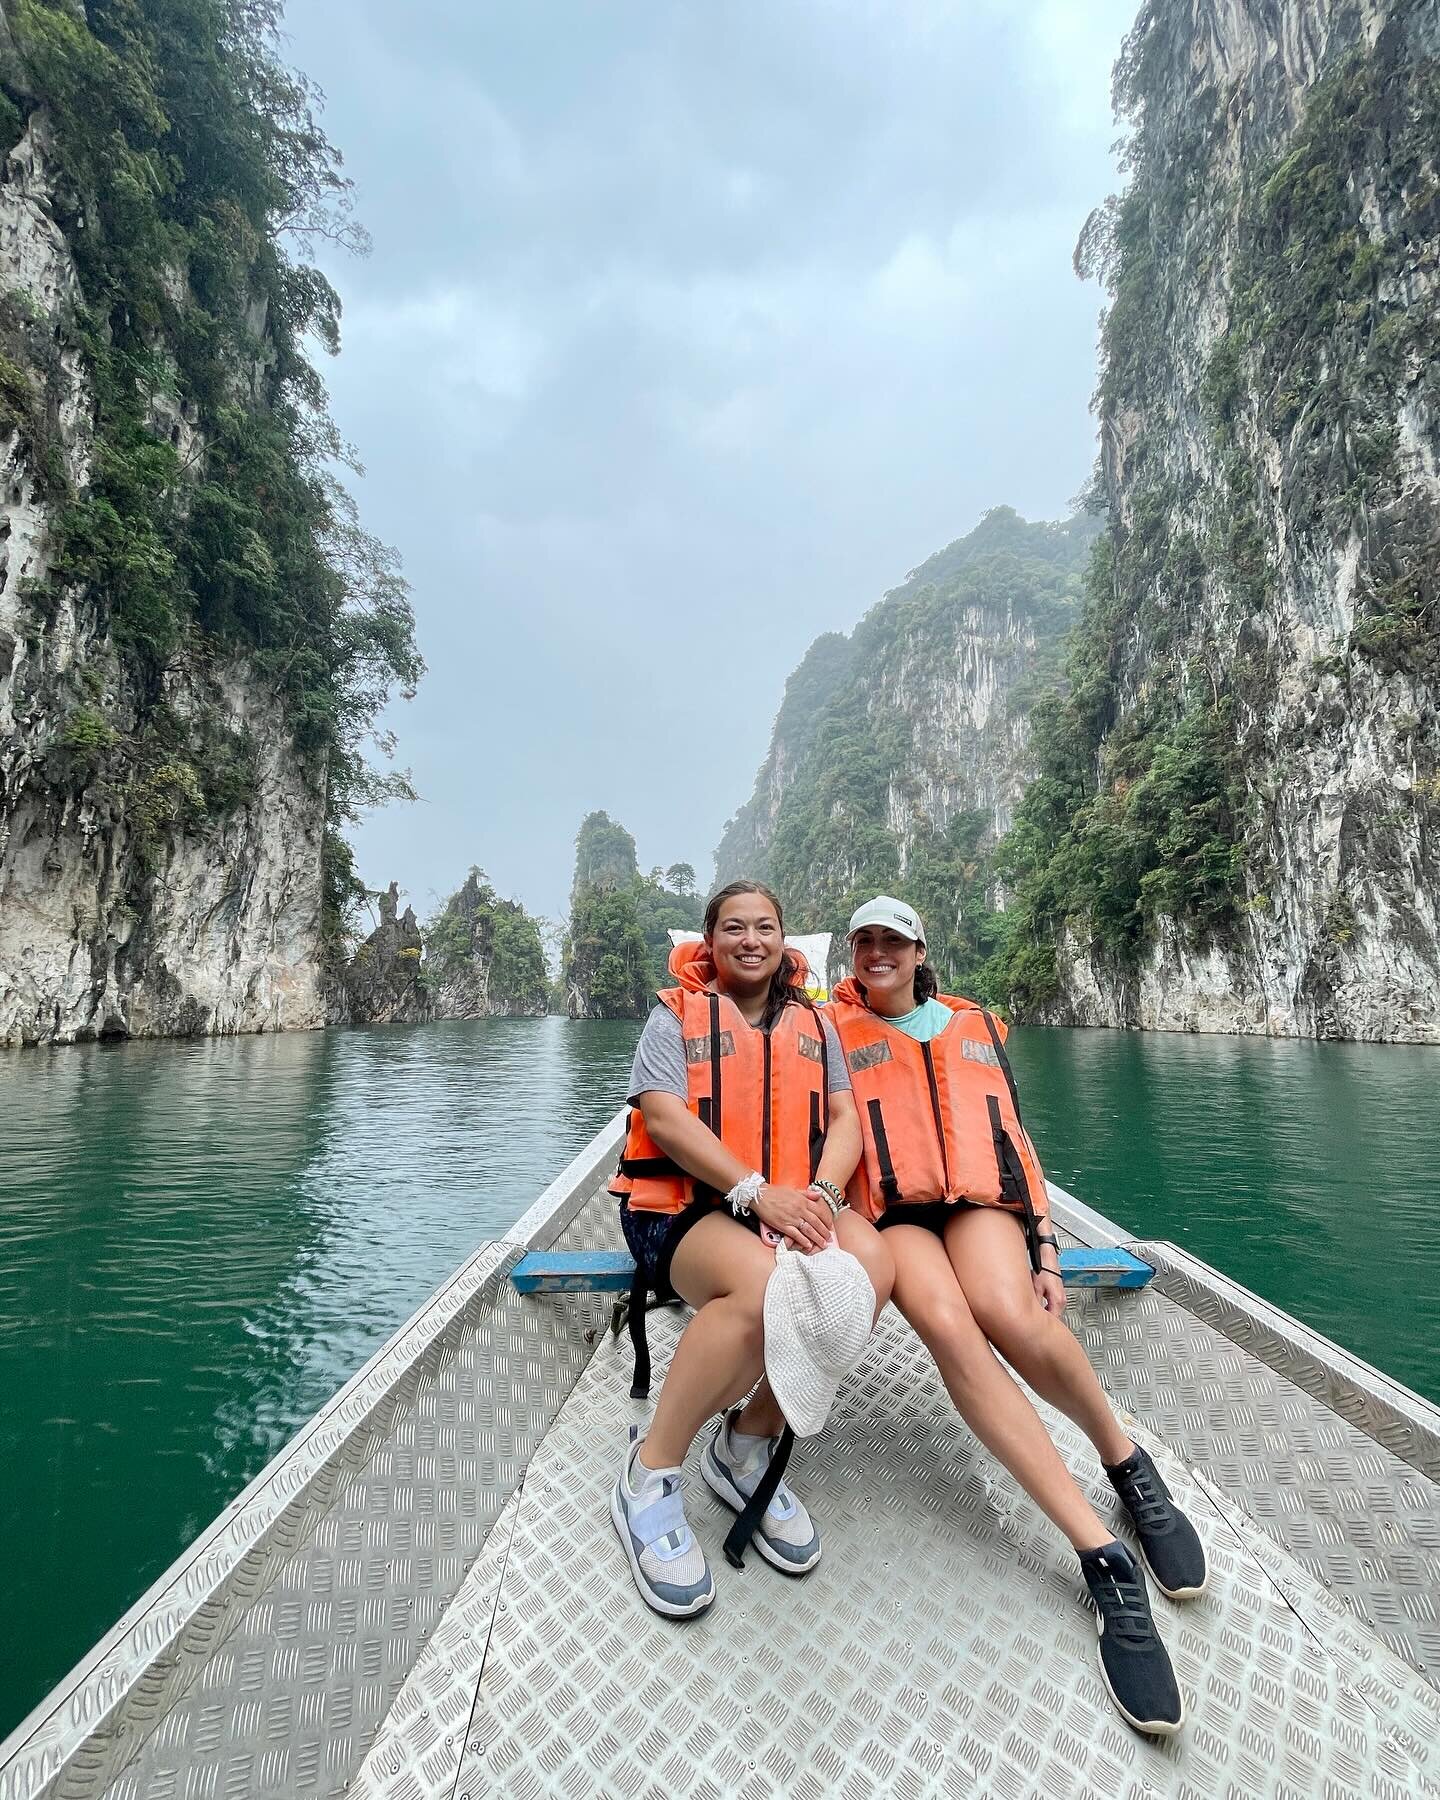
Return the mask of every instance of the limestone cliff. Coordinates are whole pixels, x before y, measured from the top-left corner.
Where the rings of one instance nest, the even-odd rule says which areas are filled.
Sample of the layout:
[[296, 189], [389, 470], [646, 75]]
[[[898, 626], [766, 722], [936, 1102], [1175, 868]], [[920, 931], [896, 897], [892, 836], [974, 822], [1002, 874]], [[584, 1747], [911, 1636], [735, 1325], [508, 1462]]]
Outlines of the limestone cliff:
[[[5, 161], [0, 187], [0, 259], [6, 285], [4, 344], [15, 378], [0, 433], [0, 487], [5, 501], [0, 550], [0, 1044], [314, 1026], [327, 1018], [320, 977], [321, 845], [325, 819], [324, 769], [299, 767], [273, 687], [244, 656], [197, 654], [172, 660], [152, 689], [121, 656], [103, 610], [82, 587], [49, 582], [54, 564], [54, 518], [59, 494], [89, 485], [95, 404], [76, 344], [80, 286], [73, 258], [55, 218], [46, 114], [39, 112]], [[141, 763], [130, 748], [140, 726], [163, 710], [173, 717], [176, 744], [196, 725], [211, 739], [215, 769], [209, 797], [190, 759], [161, 750]], [[217, 817], [209, 804], [223, 783], [235, 800]]]
[[1433, 0], [1314, 0], [1280, 8], [1266, 0], [1146, 4], [1116, 72], [1119, 106], [1133, 124], [1128, 192], [1092, 218], [1078, 256], [1109, 283], [1100, 386], [1101, 482], [1111, 527], [1094, 567], [1066, 702], [1048, 719], [1017, 865], [1021, 1005], [1055, 1021], [1431, 1042], [1440, 1039], [1440, 158], [1440, 9]]
[[1082, 570], [1099, 525], [1085, 515], [1061, 524], [1029, 523], [1000, 506], [967, 535], [926, 561], [866, 616], [849, 638], [831, 633], [817, 640], [790, 680], [753, 796], [729, 823], [715, 856], [719, 881], [749, 875], [774, 881], [796, 928], [840, 931], [858, 897], [899, 887], [925, 912], [949, 979], [960, 980], [989, 945], [987, 919], [995, 895], [988, 854], [1007, 829], [1026, 780], [1029, 715], [1034, 698], [1053, 684], [1064, 638], [1078, 611]]
[[429, 996], [422, 981], [423, 936], [412, 909], [408, 905], [400, 914], [398, 884], [394, 883], [378, 895], [379, 921], [374, 930], [359, 943], [345, 972], [344, 989], [348, 1021], [357, 1024], [422, 1023], [432, 1016]]
[[538, 924], [516, 901], [500, 898], [480, 870], [472, 867], [467, 879], [426, 930], [423, 980], [434, 1018], [467, 1018], [543, 1015], [548, 1008], [549, 986], [544, 950]]
[[294, 132], [310, 118], [307, 89], [283, 71], [243, 7], [226, 8], [228, 35], [216, 40], [214, 7], [8, 0], [0, 8], [0, 930], [0, 1045], [322, 1025], [337, 1005], [324, 971], [357, 887], [336, 824], [387, 783], [367, 773], [358, 748], [385, 688], [418, 674], [408, 606], [388, 554], [359, 530], [328, 470], [339, 446], [302, 344], [308, 329], [334, 343], [338, 302], [318, 273], [290, 261], [277, 244], [281, 218], [319, 222], [339, 183], [324, 137]]
[[695, 892], [694, 869], [679, 863], [640, 875], [633, 836], [605, 812], [597, 810], [583, 819], [576, 841], [576, 861], [569, 916], [562, 946], [561, 984], [565, 1009], [571, 1018], [635, 1018], [647, 1015], [658, 989], [670, 984], [667, 970], [671, 929], [696, 930], [702, 924], [703, 904]]

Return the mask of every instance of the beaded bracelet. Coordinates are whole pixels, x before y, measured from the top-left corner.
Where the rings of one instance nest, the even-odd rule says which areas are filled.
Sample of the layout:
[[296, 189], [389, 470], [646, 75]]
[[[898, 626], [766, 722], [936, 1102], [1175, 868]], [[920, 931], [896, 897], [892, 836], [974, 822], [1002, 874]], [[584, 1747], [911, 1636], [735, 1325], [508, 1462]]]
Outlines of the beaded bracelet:
[[838, 1217], [839, 1213], [847, 1204], [843, 1193], [837, 1185], [823, 1178], [817, 1178], [810, 1183], [810, 1191], [819, 1193], [826, 1201], [830, 1208], [833, 1217]]

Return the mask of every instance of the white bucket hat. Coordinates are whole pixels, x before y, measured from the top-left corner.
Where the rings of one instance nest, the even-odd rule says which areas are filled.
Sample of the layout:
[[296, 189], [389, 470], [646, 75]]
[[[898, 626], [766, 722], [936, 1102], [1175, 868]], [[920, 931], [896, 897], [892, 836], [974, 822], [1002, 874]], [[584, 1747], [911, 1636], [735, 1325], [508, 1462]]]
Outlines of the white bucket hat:
[[890, 896], [880, 895], [865, 903], [854, 912], [849, 923], [847, 938], [868, 926], [877, 926], [890, 929], [911, 940], [924, 945], [926, 941], [923, 923], [914, 908]]
[[861, 1356], [871, 1334], [876, 1296], [860, 1260], [834, 1243], [812, 1254], [793, 1251], [783, 1242], [776, 1247], [776, 1265], [767, 1282], [764, 1299], [764, 1351], [766, 1372], [779, 1407], [797, 1437], [814, 1437], [823, 1427], [841, 1382]]

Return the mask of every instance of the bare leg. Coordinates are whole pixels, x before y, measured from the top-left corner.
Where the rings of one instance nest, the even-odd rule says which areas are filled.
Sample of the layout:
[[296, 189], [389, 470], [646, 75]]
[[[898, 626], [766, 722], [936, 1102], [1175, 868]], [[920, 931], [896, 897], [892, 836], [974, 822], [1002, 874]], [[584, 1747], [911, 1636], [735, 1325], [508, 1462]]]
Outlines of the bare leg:
[[965, 1422], [1079, 1552], [1095, 1549], [1113, 1540], [1062, 1462], [1031, 1402], [998, 1361], [973, 1318], [944, 1244], [934, 1233], [907, 1224], [890, 1229], [883, 1235], [895, 1263], [894, 1301], [930, 1351], [950, 1395]]
[[851, 1210], [843, 1209], [836, 1221], [836, 1237], [841, 1248], [856, 1256], [862, 1264], [876, 1294], [875, 1316], [877, 1320], [892, 1293], [895, 1277], [894, 1260], [885, 1242], [885, 1238], [870, 1222]]
[[[874, 1314], [876, 1320], [890, 1296], [894, 1279], [894, 1265], [883, 1239], [870, 1222], [847, 1209], [842, 1211], [836, 1222], [836, 1238], [841, 1248], [856, 1256], [862, 1264], [876, 1294]], [[763, 1378], [737, 1419], [735, 1428], [743, 1433], [760, 1436], [776, 1436], [784, 1427], [783, 1415], [769, 1387], [768, 1378]]]
[[[679, 1466], [704, 1421], [735, 1402], [753, 1386], [763, 1370], [763, 1294], [774, 1260], [773, 1252], [734, 1219], [714, 1212], [689, 1230], [676, 1250], [671, 1269], [672, 1285], [696, 1310], [677, 1345], [638, 1458], [644, 1466], [657, 1469]], [[780, 1431], [783, 1422], [766, 1383], [748, 1410], [752, 1420], [743, 1428], [761, 1436]]]
[[[763, 1296], [775, 1256], [750, 1230], [718, 1213], [691, 1227], [676, 1250], [671, 1269], [672, 1286], [697, 1310], [677, 1346], [639, 1458], [646, 1467], [662, 1468], [680, 1465], [703, 1421], [730, 1405], [760, 1380], [735, 1424], [746, 1435], [776, 1436], [784, 1429], [785, 1420], [763, 1373]], [[860, 1260], [876, 1293], [876, 1317], [890, 1296], [894, 1275], [893, 1262], [881, 1236], [869, 1222], [846, 1210], [837, 1219], [837, 1241]]]
[[1135, 1445], [1119, 1424], [1080, 1343], [1061, 1318], [1048, 1312], [1035, 1294], [1021, 1224], [1016, 1216], [988, 1208], [961, 1209], [946, 1227], [945, 1247], [976, 1323], [985, 1336], [1037, 1394], [1073, 1420], [1089, 1437], [1103, 1464], [1114, 1466], [1129, 1457]]

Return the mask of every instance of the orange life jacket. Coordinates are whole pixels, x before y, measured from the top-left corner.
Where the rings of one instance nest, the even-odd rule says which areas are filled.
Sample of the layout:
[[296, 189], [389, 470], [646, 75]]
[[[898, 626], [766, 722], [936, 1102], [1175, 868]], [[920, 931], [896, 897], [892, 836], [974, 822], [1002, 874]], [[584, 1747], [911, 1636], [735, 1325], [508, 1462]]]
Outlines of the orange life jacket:
[[854, 1208], [873, 1221], [888, 1207], [908, 1203], [968, 1201], [1017, 1211], [1024, 1219], [1033, 1262], [1038, 1268], [1038, 1220], [1049, 1212], [1043, 1170], [1020, 1117], [1018, 1098], [1004, 1045], [1006, 1026], [968, 998], [936, 996], [956, 1016], [942, 1034], [925, 1044], [896, 1029], [864, 1003], [857, 983], [850, 978], [839, 985], [828, 1011], [840, 1037], [862, 1126], [864, 1153], [847, 1194]]
[[[830, 1120], [826, 1037], [816, 1014], [802, 1005], [787, 1005], [768, 1033], [748, 1024], [732, 1000], [708, 989], [715, 970], [705, 943], [683, 942], [672, 951], [668, 966], [681, 985], [657, 995], [679, 1020], [685, 1046], [689, 1108], [738, 1159], [776, 1184], [804, 1188], [814, 1178]], [[628, 1198], [631, 1209], [678, 1214], [694, 1199], [713, 1193], [680, 1168], [651, 1138], [638, 1106], [630, 1111], [626, 1141], [610, 1193]]]

